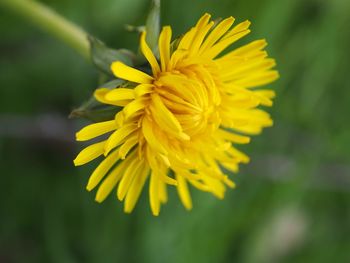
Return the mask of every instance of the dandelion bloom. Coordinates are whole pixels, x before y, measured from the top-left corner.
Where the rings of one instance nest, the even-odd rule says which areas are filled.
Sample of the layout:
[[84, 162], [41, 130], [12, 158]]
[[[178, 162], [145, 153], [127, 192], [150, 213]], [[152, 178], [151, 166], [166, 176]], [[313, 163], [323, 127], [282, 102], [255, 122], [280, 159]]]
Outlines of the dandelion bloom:
[[165, 25], [160, 34], [158, 44], [159, 54], [154, 54], [146, 42], [146, 32], [142, 33], [140, 41], [141, 50], [150, 65], [150, 74], [128, 66], [118, 61], [112, 63], [111, 69], [116, 77], [131, 82], [131, 87], [118, 87], [114, 89], [101, 88], [95, 91], [94, 97], [101, 103], [123, 107], [112, 120], [88, 125], [76, 134], [77, 141], [85, 141], [109, 133], [107, 139], [89, 146], [80, 152], [74, 161], [75, 165], [82, 165], [102, 155], [104, 159], [91, 175], [87, 187], [89, 191], [99, 185], [95, 200], [102, 202], [115, 187], [118, 199], [124, 202], [124, 212], [132, 212], [145, 183], [149, 177], [149, 197], [151, 210], [154, 215], [159, 214], [161, 204], [167, 202], [167, 185], [174, 185], [182, 202], [186, 209], [192, 209], [192, 202], [189, 190], [189, 185], [212, 194], [221, 199], [224, 195], [226, 187], [235, 187], [234, 182], [229, 179], [225, 171], [237, 172], [239, 163], [248, 163], [249, 157], [235, 148], [236, 145], [250, 143], [250, 135], [259, 134], [264, 127], [272, 126], [271, 117], [259, 106], [271, 106], [274, 91], [256, 88], [272, 82], [278, 78], [278, 72], [272, 69], [276, 64], [265, 52], [266, 40], [258, 40], [222, 55], [223, 51], [235, 42], [249, 33], [249, 20], [232, 27], [235, 18], [230, 17], [217, 24], [210, 20], [210, 14], [204, 14], [195, 25], [175, 43], [171, 41], [172, 35], [171, 27]]

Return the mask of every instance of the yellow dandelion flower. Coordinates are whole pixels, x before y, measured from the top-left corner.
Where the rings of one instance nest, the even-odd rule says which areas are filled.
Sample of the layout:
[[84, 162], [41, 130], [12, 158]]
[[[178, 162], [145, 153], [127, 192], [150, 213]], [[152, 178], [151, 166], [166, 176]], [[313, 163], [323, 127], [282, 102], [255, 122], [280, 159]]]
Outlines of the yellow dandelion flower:
[[124, 107], [112, 120], [89, 125], [79, 131], [76, 135], [78, 141], [86, 141], [110, 132], [109, 138], [83, 149], [74, 161], [75, 165], [82, 165], [102, 155], [104, 159], [91, 175], [87, 187], [89, 191], [99, 185], [95, 200], [102, 202], [116, 187], [118, 200], [124, 201], [124, 212], [132, 212], [147, 179], [149, 178], [149, 197], [152, 214], [159, 215], [160, 205], [167, 202], [167, 185], [174, 185], [182, 202], [186, 209], [192, 209], [192, 202], [189, 190], [190, 185], [223, 199], [226, 186], [233, 188], [235, 185], [223, 171], [237, 172], [239, 163], [249, 163], [249, 157], [235, 148], [235, 144], [245, 144], [250, 142], [250, 135], [259, 134], [263, 128], [273, 125], [270, 116], [259, 106], [271, 106], [274, 91], [256, 88], [272, 82], [278, 78], [278, 72], [272, 69], [276, 64], [265, 52], [266, 40], [258, 40], [222, 55], [223, 51], [235, 42], [249, 33], [249, 20], [232, 27], [235, 18], [230, 17], [217, 24], [210, 20], [210, 14], [205, 14], [199, 20], [196, 25], [180, 38], [176, 45], [172, 45], [172, 31], [170, 26], [163, 27], [158, 42], [159, 54], [154, 54], [146, 42], [146, 32], [142, 33], [140, 41], [141, 51], [151, 66], [151, 75], [117, 61], [110, 66], [116, 77], [134, 83], [133, 88], [98, 89], [93, 96], [101, 103]]

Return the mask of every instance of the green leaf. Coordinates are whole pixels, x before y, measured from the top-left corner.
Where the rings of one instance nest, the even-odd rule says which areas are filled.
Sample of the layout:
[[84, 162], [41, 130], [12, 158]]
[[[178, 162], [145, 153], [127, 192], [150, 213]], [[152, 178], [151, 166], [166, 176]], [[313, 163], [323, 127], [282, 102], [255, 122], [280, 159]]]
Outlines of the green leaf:
[[148, 15], [146, 22], [146, 30], [147, 34], [146, 36], [146, 40], [151, 49], [155, 52], [158, 48], [158, 41], [160, 30], [160, 0], [153, 0], [152, 3], [151, 9]]
[[91, 47], [91, 57], [92, 61], [97, 68], [104, 73], [109, 75], [113, 75], [110, 68], [112, 62], [116, 61], [120, 61], [130, 66], [133, 66], [133, 62], [135, 58], [135, 54], [127, 49], [123, 49], [115, 50], [108, 47], [101, 41], [96, 38], [89, 36], [89, 40]]

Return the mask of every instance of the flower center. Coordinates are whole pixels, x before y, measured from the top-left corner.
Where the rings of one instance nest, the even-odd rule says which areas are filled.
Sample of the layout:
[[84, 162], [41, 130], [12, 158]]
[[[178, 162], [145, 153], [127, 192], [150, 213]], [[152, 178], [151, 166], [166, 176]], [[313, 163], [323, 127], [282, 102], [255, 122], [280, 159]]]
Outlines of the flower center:
[[217, 109], [221, 101], [220, 95], [215, 82], [211, 75], [203, 66], [193, 65], [169, 72], [161, 72], [158, 77], [154, 82], [156, 92], [160, 97], [163, 103], [179, 122], [184, 132], [192, 138], [207, 134], [218, 128], [220, 124], [220, 120]]

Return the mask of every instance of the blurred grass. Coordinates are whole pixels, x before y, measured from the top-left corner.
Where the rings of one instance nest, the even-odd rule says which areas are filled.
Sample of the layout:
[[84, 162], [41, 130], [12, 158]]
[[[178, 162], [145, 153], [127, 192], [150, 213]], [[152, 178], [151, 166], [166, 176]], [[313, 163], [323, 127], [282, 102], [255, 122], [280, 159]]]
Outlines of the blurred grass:
[[[101, 205], [95, 203], [93, 194], [83, 190], [93, 166], [77, 169], [73, 167], [72, 160], [78, 151], [73, 142], [73, 131], [79, 128], [76, 120], [68, 123], [69, 141], [54, 140], [55, 132], [45, 139], [26, 137], [26, 127], [19, 127], [21, 136], [1, 133], [6, 127], [3, 116], [24, 116], [29, 120], [40, 118], [46, 113], [67, 116], [72, 107], [79, 105], [96, 88], [97, 76], [95, 70], [72, 51], [19, 18], [0, 9], [0, 172], [2, 189], [0, 195], [0, 262], [247, 262], [350, 262], [350, 121], [350, 89], [348, 77], [350, 36], [349, 27], [350, 2], [346, 0], [268, 0], [200, 1], [164, 1], [162, 8], [163, 24], [172, 24], [176, 36], [182, 33], [195, 22], [202, 13], [209, 12], [215, 17], [235, 16], [238, 20], [251, 19], [253, 31], [244, 43], [250, 40], [266, 37], [269, 43], [268, 52], [277, 59], [281, 79], [272, 86], [279, 94], [271, 111], [276, 125], [256, 138], [251, 145], [240, 147], [252, 157], [252, 163], [242, 168], [240, 174], [234, 175], [239, 188], [228, 192], [224, 201], [218, 201], [214, 197], [194, 191], [194, 210], [188, 214], [181, 206], [174, 191], [171, 191], [169, 204], [163, 207], [159, 218], [151, 216], [145, 191], [134, 213], [128, 216], [122, 213], [122, 204], [111, 197]], [[71, 1], [67, 0], [45, 0], [44, 2], [114, 47], [137, 47], [137, 35], [123, 32], [123, 23], [142, 25], [148, 8], [148, 1], [142, 0]]]

